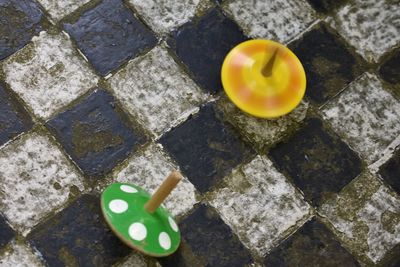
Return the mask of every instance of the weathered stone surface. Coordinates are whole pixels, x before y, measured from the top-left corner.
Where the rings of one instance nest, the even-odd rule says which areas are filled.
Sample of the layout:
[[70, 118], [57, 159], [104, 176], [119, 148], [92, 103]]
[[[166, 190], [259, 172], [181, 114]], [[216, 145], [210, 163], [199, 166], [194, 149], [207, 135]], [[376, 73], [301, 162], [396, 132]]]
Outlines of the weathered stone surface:
[[192, 184], [202, 193], [207, 192], [235, 167], [252, 153], [251, 149], [237, 137], [236, 133], [232, 131], [232, 127], [222, 122], [216, 115], [214, 105], [211, 103], [203, 107], [198, 114], [195, 115], [184, 123], [166, 134], [160, 140], [160, 142], [177, 162]]
[[162, 33], [166, 33], [185, 23], [194, 16], [197, 9], [201, 9], [207, 0], [182, 0], [178, 1], [172, 0], [151, 0], [147, 1], [135, 0], [128, 0], [135, 8], [140, 14], [146, 22], [154, 31]]
[[59, 207], [66, 202], [71, 195], [84, 189], [81, 177], [72, 165], [56, 146], [48, 138], [37, 133], [31, 133], [24, 136], [20, 139], [0, 150], [0, 192], [0, 206], [14, 228], [26, 235], [33, 226], [39, 222], [39, 220], [54, 209]]
[[36, 115], [46, 119], [53, 115], [55, 111], [65, 106], [92, 87], [96, 84], [98, 79], [83, 60], [77, 54], [68, 38], [61, 34], [55, 35], [45, 32], [41, 32], [39, 36], [32, 39], [33, 43], [28, 45], [5, 61], [3, 68], [6, 75], [6, 81], [14, 91], [18, 93], [23, 100], [27, 103]]
[[396, 85], [400, 84], [400, 49], [397, 49], [395, 53], [387, 60], [384, 63], [380, 68], [379, 71], [380, 76], [386, 81], [392, 84]]
[[[128, 160], [128, 165], [121, 170], [114, 173], [113, 177], [116, 177], [116, 181], [132, 183], [139, 186], [152, 193], [158, 188], [171, 171], [178, 169], [178, 168], [166, 154], [160, 145], [152, 144], [143, 151], [136, 153], [133, 157]], [[173, 215], [180, 215], [190, 210], [196, 202], [195, 188], [185, 177], [172, 192], [163, 204], [170, 210]]]
[[226, 55], [234, 46], [247, 39], [235, 22], [224, 16], [220, 9], [216, 8], [209, 11], [198, 20], [186, 23], [175, 32], [168, 42], [175, 52], [192, 74], [196, 82], [207, 92], [214, 93], [221, 91], [222, 87], [220, 75], [220, 70], [224, 59]]
[[99, 203], [100, 203], [100, 198], [90, 195], [83, 195], [68, 207], [36, 228], [28, 237], [30, 244], [36, 248], [41, 254], [45, 261], [47, 266], [90, 266], [103, 267], [110, 266], [130, 253], [131, 249], [123, 244], [111, 231], [106, 224], [102, 216]]
[[24, 244], [18, 244], [13, 241], [10, 247], [6, 251], [0, 258], [0, 267], [8, 267], [12, 266], [25, 267], [44, 267], [44, 265], [41, 261], [38, 256], [34, 254], [31, 248]]
[[225, 9], [243, 29], [246, 34], [250, 37], [255, 38], [271, 39], [280, 42], [285, 43], [303, 31], [317, 19], [314, 11], [305, 0], [278, 0], [273, 1], [255, 0], [251, 1], [245, 0], [235, 0], [227, 3]]
[[350, 251], [366, 263], [377, 263], [382, 260], [387, 252], [400, 242], [400, 201], [398, 195], [390, 190], [379, 181], [376, 177], [369, 173], [363, 173], [348, 186], [343, 189], [338, 195], [321, 207], [320, 211], [332, 224], [336, 234]]
[[10, 93], [6, 92], [4, 84], [0, 82], [0, 146], [19, 134], [30, 129], [33, 124], [29, 115], [25, 109], [23, 108], [21, 104], [17, 102], [15, 98], [10, 95]]
[[288, 45], [299, 58], [303, 65], [306, 73], [307, 83], [306, 95], [314, 102], [319, 105], [324, 103], [338, 93], [359, 75], [362, 73], [361, 60], [352, 54], [343, 41], [338, 36], [335, 32], [323, 23], [320, 23], [313, 29], [305, 34], [299, 39]]
[[265, 267], [290, 267], [313, 266], [336, 267], [340, 266], [353, 267], [358, 267], [359, 265], [350, 253], [344, 249], [329, 230], [321, 223], [314, 218], [308, 222], [300, 229], [286, 240], [268, 255], [265, 257]]
[[65, 23], [64, 27], [67, 31], [75, 40], [79, 48], [98, 72], [102, 75], [106, 75], [120, 67], [125, 62], [141, 53], [144, 50], [150, 48], [155, 45], [157, 41], [155, 37], [133, 14], [124, 4], [121, 0], [102, 0], [97, 6], [84, 12], [77, 21], [73, 21], [69, 23]]
[[331, 195], [338, 192], [361, 172], [361, 162], [356, 153], [349, 148], [338, 136], [328, 133], [322, 125], [320, 120], [313, 118], [306, 121], [305, 126], [286, 142], [279, 144], [270, 151], [269, 155], [275, 162], [279, 170], [287, 174], [293, 181], [304, 193], [306, 198], [311, 201], [314, 205], [320, 205]]
[[245, 137], [248, 142], [253, 144], [257, 149], [262, 151], [278, 142], [292, 132], [298, 128], [305, 117], [308, 109], [309, 104], [306, 102], [302, 102], [297, 108], [287, 115], [276, 119], [262, 119], [254, 117], [245, 113], [236, 107], [230, 100], [223, 96], [218, 103], [218, 107], [224, 112], [224, 118], [237, 128], [240, 133]]
[[252, 262], [251, 256], [245, 247], [242, 245], [237, 236], [232, 233], [230, 228], [223, 222], [215, 211], [207, 205], [202, 204], [195, 207], [194, 211], [183, 220], [180, 224], [180, 230], [182, 234], [183, 243], [178, 252], [168, 257], [161, 259], [162, 265], [167, 267], [200, 266], [238, 267], [249, 266]]
[[123, 69], [113, 76], [110, 80], [111, 85], [117, 97], [132, 114], [139, 119], [143, 126], [148, 129], [157, 137], [172, 127], [177, 125], [183, 121], [192, 113], [198, 111], [198, 106], [207, 99], [207, 95], [202, 92], [197, 86], [179, 67], [174, 61], [165, 48], [161, 47], [156, 47], [144, 56], [133, 60]]
[[344, 5], [346, 3], [350, 1], [348, 0], [308, 0], [310, 3], [317, 11], [325, 13], [332, 13], [334, 10], [335, 12], [337, 8]]
[[91, 0], [38, 0], [50, 14], [53, 19], [57, 21], [61, 19], [65, 16], [69, 14], [81, 6], [89, 2]]
[[378, 62], [382, 55], [396, 46], [400, 40], [400, 23], [399, 2], [396, 0], [354, 0], [339, 10], [333, 17], [330, 22], [347, 41], [356, 48], [358, 52], [367, 60], [373, 62]]
[[359, 79], [351, 84], [343, 93], [326, 105], [323, 109], [324, 117], [331, 122], [336, 131], [342, 135], [350, 145], [364, 157], [368, 163], [372, 163], [380, 158], [385, 149], [396, 137], [400, 135], [400, 102], [384, 89], [381, 83], [375, 74], [366, 73]]
[[112, 95], [105, 91], [100, 89], [95, 91], [73, 107], [58, 115], [48, 122], [49, 129], [53, 131], [68, 153], [72, 158], [87, 175], [91, 177], [100, 177], [113, 169], [117, 163], [123, 160], [134, 150], [146, 140], [141, 132], [131, 126], [129, 121], [120, 109]]
[[14, 236], [14, 232], [8, 224], [7, 222], [1, 213], [0, 214], [0, 249], [8, 243]]
[[309, 211], [309, 205], [304, 201], [302, 196], [286, 181], [285, 177], [274, 168], [271, 161], [264, 157], [257, 156], [254, 160], [237, 170], [231, 175], [225, 178], [226, 187], [216, 191], [213, 196], [210, 202], [217, 210], [221, 214], [221, 218], [226, 222], [246, 245], [261, 256], [263, 256], [281, 240], [293, 231], [296, 231], [296, 225], [307, 219]]
[[388, 160], [385, 164], [380, 167], [379, 173], [383, 178], [394, 190], [400, 194], [400, 147], [394, 154], [391, 159]]
[[39, 6], [35, 1], [29, 0], [1, 0], [0, 5], [0, 60], [2, 60], [20, 49], [28, 43], [34, 35], [38, 34], [42, 28], [41, 23], [44, 16]]

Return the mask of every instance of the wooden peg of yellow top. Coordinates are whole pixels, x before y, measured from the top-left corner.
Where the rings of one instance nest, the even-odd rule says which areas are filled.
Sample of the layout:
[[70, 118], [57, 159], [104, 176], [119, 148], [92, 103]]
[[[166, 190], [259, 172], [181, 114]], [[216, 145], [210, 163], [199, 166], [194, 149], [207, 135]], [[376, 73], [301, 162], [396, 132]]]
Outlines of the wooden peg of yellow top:
[[274, 118], [285, 115], [295, 109], [301, 101], [304, 96], [306, 87], [306, 78], [304, 69], [300, 61], [292, 51], [282, 44], [269, 40], [250, 40], [242, 43], [233, 48], [226, 57], [222, 66], [221, 75], [223, 87], [230, 100], [239, 108], [243, 111], [251, 115], [262, 118]]

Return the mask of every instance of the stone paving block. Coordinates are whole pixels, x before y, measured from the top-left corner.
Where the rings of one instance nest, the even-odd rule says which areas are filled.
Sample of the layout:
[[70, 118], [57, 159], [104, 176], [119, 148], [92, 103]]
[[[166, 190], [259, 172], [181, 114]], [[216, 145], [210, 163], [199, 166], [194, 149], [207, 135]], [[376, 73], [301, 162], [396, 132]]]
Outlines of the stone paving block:
[[400, 84], [400, 49], [397, 49], [390, 58], [386, 61], [384, 63], [380, 68], [379, 71], [380, 76], [386, 81], [392, 84]]
[[149, 267], [141, 253], [139, 252], [133, 252], [131, 256], [130, 256], [120, 264], [113, 265], [113, 267]]
[[352, 267], [356, 267], [360, 266], [351, 254], [342, 247], [340, 243], [336, 240], [334, 236], [324, 225], [314, 218], [305, 224], [301, 229], [291, 236], [269, 254], [265, 259], [265, 267], [290, 267], [313, 266], [336, 267], [341, 266]]
[[269, 155], [275, 162], [279, 170], [288, 175], [293, 181], [304, 193], [306, 198], [314, 204], [318, 206], [327, 198], [333, 194], [338, 192], [361, 172], [361, 162], [357, 154], [353, 151], [338, 137], [325, 130], [320, 119], [312, 118], [306, 121], [305, 126], [287, 141], [279, 144], [270, 151]]
[[34, 254], [30, 248], [24, 244], [18, 244], [13, 241], [10, 248], [6, 250], [6, 251], [0, 258], [0, 267], [9, 267], [13, 266], [18, 267], [44, 267], [44, 264], [40, 261], [38, 256]]
[[284, 116], [277, 119], [262, 119], [254, 117], [245, 113], [239, 109], [226, 97], [222, 97], [218, 103], [218, 108], [220, 108], [224, 114], [224, 118], [237, 128], [240, 133], [245, 137], [247, 141], [255, 146], [257, 150], [262, 151], [276, 143], [289, 134], [298, 128], [305, 117], [308, 109], [309, 104], [306, 102], [302, 102], [297, 108], [287, 115]]
[[386, 52], [397, 46], [400, 40], [400, 18], [399, 5], [398, 1], [382, 0], [354, 0], [339, 10], [333, 17], [330, 22], [347, 41], [367, 60], [373, 62], [378, 62], [381, 56]]
[[400, 195], [400, 147], [394, 154], [391, 159], [388, 160], [385, 164], [380, 167], [379, 173], [384, 180]]
[[132, 113], [132, 115], [139, 119], [144, 127], [148, 129], [157, 137], [172, 127], [185, 120], [192, 113], [198, 110], [198, 106], [207, 99], [207, 95], [203, 93], [191, 79], [186, 75], [169, 55], [165, 48], [160, 47], [156, 47], [144, 56], [133, 60], [123, 69], [113, 76], [110, 80], [111, 85], [114, 90], [116, 95], [127, 109]]
[[0, 206], [4, 214], [15, 229], [21, 232], [25, 235], [44, 216], [54, 209], [59, 207], [67, 201], [69, 197], [84, 189], [82, 179], [73, 166], [54, 144], [46, 137], [37, 133], [32, 133], [23, 136], [20, 140], [15, 141], [9, 145], [0, 150], [0, 187]]
[[366, 73], [358, 80], [352, 83], [344, 92], [334, 99], [323, 108], [323, 115], [330, 122], [337, 132], [344, 136], [347, 142], [365, 158], [370, 164], [378, 160], [384, 150], [396, 137], [400, 135], [400, 102], [395, 99], [390, 93], [386, 92], [378, 78], [374, 74]]
[[303, 31], [316, 20], [316, 14], [309, 4], [304, 0], [282, 0], [276, 1], [255, 0], [251, 1], [245, 0], [235, 0], [227, 3], [225, 9], [235, 20], [249, 37], [255, 38], [270, 39], [280, 42], [285, 43]]
[[313, 7], [319, 12], [326, 13], [331, 13], [348, 2], [350, 1], [348, 0], [308, 0]]
[[33, 124], [31, 119], [29, 115], [23, 107], [16, 100], [16, 99], [6, 92], [4, 84], [0, 82], [0, 146], [19, 134], [30, 129]]
[[390, 190], [379, 181], [376, 177], [369, 173], [363, 173], [348, 186], [343, 189], [336, 197], [326, 203], [321, 207], [320, 212], [323, 216], [326, 216], [333, 226], [336, 234], [347, 248], [360, 258], [365, 264], [377, 263], [382, 260], [387, 252], [400, 242], [400, 203], [399, 196]]
[[78, 56], [67, 37], [61, 34], [54, 35], [46, 32], [41, 32], [39, 36], [32, 39], [33, 43], [31, 43], [5, 61], [3, 68], [6, 75], [6, 81], [14, 91], [18, 93], [21, 97], [31, 108], [36, 115], [43, 118], [48, 118], [57, 110], [65, 106], [80, 95], [96, 84], [98, 79], [83, 60]]
[[286, 181], [285, 177], [274, 168], [271, 161], [265, 157], [257, 156], [254, 160], [239, 169], [225, 179], [227, 186], [215, 192], [210, 202], [221, 215], [221, 217], [233, 230], [248, 248], [250, 248], [261, 256], [263, 256], [281, 240], [291, 232], [296, 230], [295, 227], [298, 223], [307, 219], [310, 206], [304, 201], [302, 196]]
[[95, 7], [82, 13], [79, 20], [64, 24], [64, 28], [75, 40], [79, 48], [91, 63], [96, 70], [102, 75], [106, 75], [110, 72], [115, 70], [128, 60], [135, 57], [146, 49], [150, 48], [156, 44], [157, 40], [152, 32], [143, 25], [138, 19], [134, 17], [132, 11], [127, 8], [121, 0], [103, 0]]
[[247, 250], [227, 225], [222, 221], [217, 212], [205, 204], [201, 204], [196, 207], [193, 212], [182, 221], [180, 225], [180, 230], [182, 234], [183, 243], [177, 253], [165, 258], [160, 259], [162, 266], [169, 267], [194, 266], [225, 267], [242, 267], [249, 266], [252, 262], [251, 256]]
[[214, 93], [221, 91], [222, 87], [220, 75], [220, 70], [224, 59], [227, 53], [236, 45], [247, 39], [236, 23], [230, 19], [224, 16], [219, 8], [214, 8], [208, 12], [199, 19], [185, 24], [174, 33], [172, 38], [168, 42], [178, 56], [187, 67], [192, 74], [196, 82], [207, 92]]
[[148, 25], [150, 25], [154, 31], [163, 33], [167, 33], [185, 23], [194, 16], [198, 8], [201, 8], [204, 2], [207, 2], [207, 0], [182, 0], [178, 1], [172, 0], [152, 0], [148, 1], [134, 0], [128, 0], [135, 8]]
[[112, 95], [102, 89], [98, 89], [73, 107], [59, 114], [54, 118], [48, 122], [48, 126], [54, 133], [67, 152], [85, 173], [91, 177], [98, 177], [103, 175], [112, 170], [117, 163], [123, 160], [135, 149], [146, 140], [140, 131], [131, 127], [129, 121], [118, 106]]
[[[132, 183], [137, 185], [152, 193], [159, 187], [165, 178], [169, 175], [171, 171], [179, 169], [165, 153], [160, 145], [152, 144], [143, 151], [144, 152], [137, 153], [131, 158], [129, 160], [127, 166], [120, 171], [116, 171], [112, 177], [116, 177], [116, 181], [121, 182]], [[170, 196], [165, 200], [164, 204], [173, 215], [180, 215], [190, 210], [196, 202], [195, 189], [193, 185], [185, 177], [172, 192]]]
[[0, 212], [0, 249], [8, 243], [14, 236], [14, 232], [10, 226], [8, 224], [6, 220]]
[[320, 23], [313, 29], [309, 32], [305, 33], [302, 37], [289, 45], [290, 47], [299, 58], [303, 65], [306, 73], [307, 81], [307, 86], [306, 95], [314, 102], [319, 105], [322, 104], [334, 96], [359, 75], [362, 73], [361, 60], [350, 52], [343, 41], [328, 27], [324, 23]]
[[213, 102], [202, 107], [200, 112], [189, 119], [184, 123], [166, 134], [160, 139], [161, 143], [170, 154], [177, 162], [192, 184], [202, 193], [204, 193], [217, 183], [235, 167], [253, 153], [251, 149], [237, 137], [231, 126], [222, 122], [218, 117]]
[[111, 231], [106, 224], [101, 213], [100, 206], [100, 198], [90, 195], [83, 195], [71, 205], [34, 229], [28, 237], [28, 241], [40, 252], [45, 261], [48, 266], [110, 266], [129, 254], [132, 250], [121, 242]]
[[61, 19], [75, 10], [81, 6], [89, 2], [91, 0], [38, 0], [50, 14], [53, 19], [57, 21]]
[[28, 43], [34, 35], [38, 34], [42, 28], [41, 23], [44, 17], [39, 5], [34, 0], [2, 0], [0, 3], [0, 23], [1, 27], [0, 32], [1, 36], [0, 41], [0, 60], [2, 60], [20, 49]]

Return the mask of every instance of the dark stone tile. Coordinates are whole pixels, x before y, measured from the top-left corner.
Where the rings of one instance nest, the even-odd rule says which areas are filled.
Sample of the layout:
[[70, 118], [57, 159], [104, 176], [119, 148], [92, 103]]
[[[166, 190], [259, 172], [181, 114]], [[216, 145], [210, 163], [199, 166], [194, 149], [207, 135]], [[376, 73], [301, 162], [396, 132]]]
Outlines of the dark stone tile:
[[186, 23], [177, 31], [173, 33], [173, 37], [169, 41], [169, 43], [179, 57], [192, 73], [195, 80], [208, 92], [215, 93], [222, 89], [220, 74], [220, 70], [224, 59], [227, 53], [236, 45], [247, 39], [237, 25], [231, 20], [223, 15], [218, 8], [210, 11], [202, 17], [198, 21]]
[[294, 183], [303, 191], [307, 199], [317, 206], [323, 202], [325, 198], [334, 193], [337, 193], [361, 172], [361, 162], [357, 154], [335, 135], [327, 133], [318, 119], [313, 118], [307, 120], [304, 127], [294, 135], [291, 139], [284, 143], [279, 144], [270, 151], [270, 155], [279, 169], [293, 179]]
[[104, 221], [100, 208], [100, 199], [91, 195], [83, 195], [75, 202], [65, 209], [37, 227], [29, 234], [27, 238], [31, 245], [35, 247], [42, 255], [48, 266], [110, 266], [114, 263], [130, 253], [131, 249], [126, 246], [113, 234]]
[[166, 267], [194, 266], [221, 267], [242, 267], [252, 263], [251, 255], [236, 236], [226, 224], [222, 221], [217, 212], [208, 206], [202, 204], [195, 207], [193, 212], [180, 222], [180, 229], [182, 236], [182, 244], [178, 252], [161, 260], [161, 264]]
[[348, 0], [308, 0], [310, 3], [314, 8], [316, 10], [323, 13], [330, 13], [336, 10], [348, 2]]
[[65, 112], [61, 113], [48, 122], [49, 129], [54, 132], [57, 138], [74, 160], [87, 175], [92, 176], [99, 176], [103, 175], [109, 171], [119, 162], [125, 159], [137, 146], [145, 141], [145, 137], [136, 129], [130, 128], [128, 120], [116, 104], [115, 100], [112, 95], [103, 90], [97, 90], [79, 103]]
[[36, 2], [32, 0], [0, 0], [0, 60], [1, 60], [12, 54], [20, 49], [28, 43], [34, 35], [36, 35], [42, 28], [40, 24], [44, 15]]
[[331, 267], [344, 266], [349, 267], [360, 266], [350, 253], [346, 251], [334, 237], [332, 233], [321, 223], [314, 219], [306, 223], [306, 224], [300, 229], [276, 248], [270, 254], [266, 256], [264, 263], [266, 267], [292, 267], [315, 266]]
[[14, 232], [8, 224], [2, 214], [0, 212], [0, 249], [8, 243], [14, 236]]
[[76, 22], [69, 23], [65, 23], [64, 27], [67, 31], [75, 40], [78, 46], [99, 73], [105, 75], [121, 66], [125, 62], [135, 57], [145, 49], [149, 48], [155, 45], [157, 41], [153, 33], [142, 24], [139, 20], [134, 17], [132, 12], [125, 6], [121, 0], [103, 0], [101, 3], [92, 9], [84, 12]]
[[376, 265], [379, 267], [400, 267], [400, 243], [395, 246], [388, 252], [385, 254], [384, 259], [379, 262], [380, 263]]
[[0, 145], [5, 143], [12, 138], [21, 133], [30, 129], [33, 125], [32, 121], [30, 117], [26, 111], [11, 95], [6, 92], [4, 88], [4, 84], [0, 83]]
[[400, 49], [396, 49], [398, 50], [380, 67], [379, 72], [380, 76], [386, 81], [392, 84], [400, 84]]
[[188, 120], [179, 127], [172, 130], [163, 136], [160, 140], [161, 143], [178, 163], [183, 171], [198, 190], [203, 193], [207, 191], [231, 171], [236, 166], [240, 163], [252, 153], [251, 149], [237, 137], [231, 126], [222, 122], [217, 114], [213, 102], [203, 107], [198, 114]]
[[380, 167], [379, 173], [382, 177], [394, 190], [400, 194], [400, 149], [399, 148], [394, 154], [390, 160], [389, 160], [384, 164]]
[[319, 105], [322, 104], [335, 95], [358, 76], [362, 73], [361, 68], [361, 58], [352, 54], [346, 47], [341, 38], [324, 24], [322, 23], [309, 32], [303, 35], [301, 39], [297, 40], [289, 45], [289, 46], [299, 58], [305, 68], [307, 80], [307, 84], [306, 95], [315, 103]]

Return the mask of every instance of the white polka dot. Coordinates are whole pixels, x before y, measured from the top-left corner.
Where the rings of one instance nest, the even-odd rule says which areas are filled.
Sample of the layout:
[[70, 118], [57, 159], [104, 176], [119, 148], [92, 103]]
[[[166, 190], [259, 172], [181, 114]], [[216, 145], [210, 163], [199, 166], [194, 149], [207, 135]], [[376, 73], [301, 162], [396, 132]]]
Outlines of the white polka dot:
[[171, 240], [169, 236], [166, 232], [161, 232], [159, 236], [159, 240], [160, 246], [166, 250], [170, 249], [171, 245]]
[[137, 193], [138, 191], [137, 189], [131, 186], [126, 185], [122, 185], [121, 184], [120, 189], [123, 191], [127, 193]]
[[171, 227], [175, 232], [178, 232], [178, 227], [174, 220], [170, 217], [168, 217], [168, 220]]
[[112, 212], [117, 213], [121, 213], [125, 212], [128, 208], [128, 203], [126, 201], [119, 199], [114, 199], [116, 200], [112, 200], [109, 204], [109, 207]]
[[129, 234], [132, 239], [139, 241], [141, 241], [146, 238], [147, 234], [147, 230], [145, 226], [141, 223], [134, 223], [130, 225], [129, 230]]

